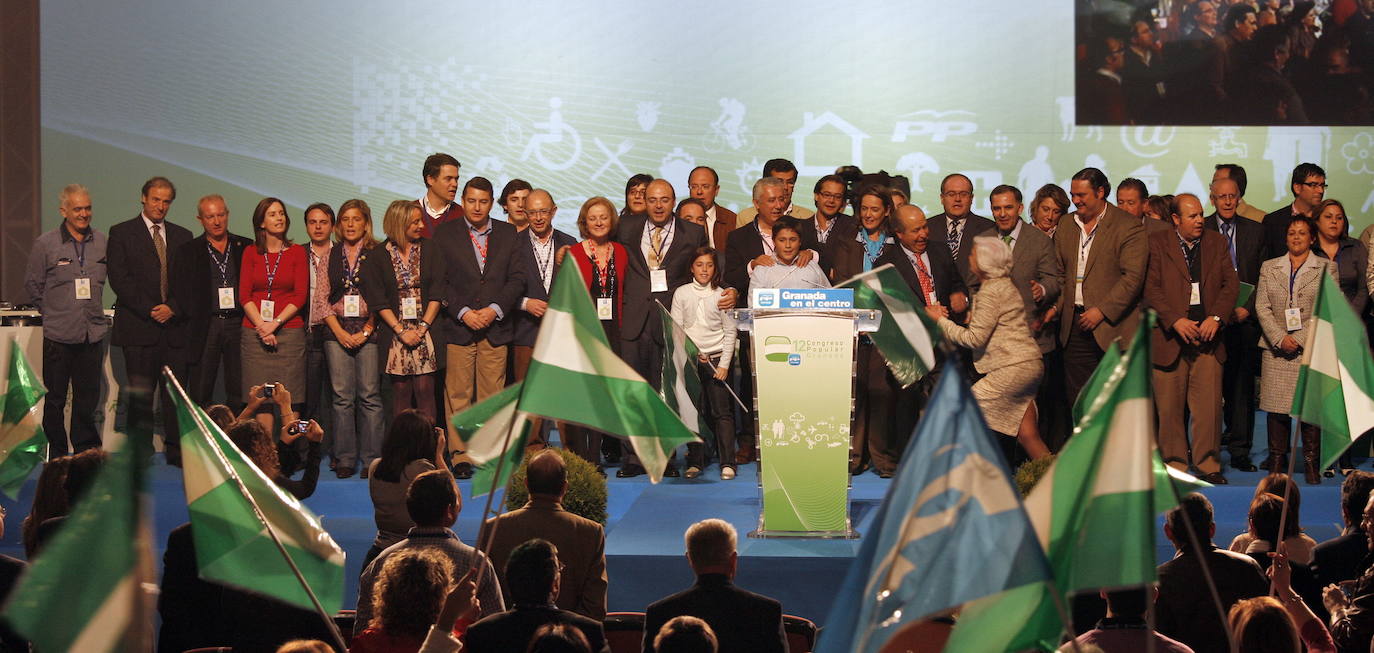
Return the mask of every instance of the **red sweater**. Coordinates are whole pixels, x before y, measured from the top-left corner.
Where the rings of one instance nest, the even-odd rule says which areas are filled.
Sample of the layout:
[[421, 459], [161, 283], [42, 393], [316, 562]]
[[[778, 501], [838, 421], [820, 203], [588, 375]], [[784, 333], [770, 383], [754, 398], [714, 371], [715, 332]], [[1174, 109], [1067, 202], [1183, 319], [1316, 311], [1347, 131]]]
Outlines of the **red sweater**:
[[[276, 264], [270, 299], [274, 302], [276, 315], [281, 315], [289, 304], [298, 310], [289, 320], [282, 324], [282, 328], [304, 328], [303, 316], [308, 302], [310, 269], [305, 249], [299, 245], [293, 245], [279, 254], [263, 257], [253, 244], [245, 249], [242, 260], [239, 295], [245, 305], [251, 302], [257, 307], [262, 300], [269, 299], [267, 275], [269, 262]], [[245, 314], [243, 326], [249, 328], [255, 327]]]
[[[623, 303], [623, 289], [625, 281], [628, 259], [628, 252], [625, 247], [618, 243], [612, 242], [612, 246], [616, 283], [615, 312], [617, 324], [619, 322]], [[590, 291], [592, 287], [594, 277], [597, 273], [593, 262], [586, 252], [581, 242], [580, 242], [569, 249], [581, 272], [583, 279]]]

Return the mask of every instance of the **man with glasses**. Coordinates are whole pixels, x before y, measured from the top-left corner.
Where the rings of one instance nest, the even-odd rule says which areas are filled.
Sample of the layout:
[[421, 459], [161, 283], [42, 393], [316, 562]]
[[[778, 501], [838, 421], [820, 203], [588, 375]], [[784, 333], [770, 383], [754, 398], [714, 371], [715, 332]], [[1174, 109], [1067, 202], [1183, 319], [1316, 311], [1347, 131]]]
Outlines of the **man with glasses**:
[[1121, 74], [1125, 67], [1125, 47], [1119, 39], [1109, 38], [1091, 40], [1087, 46], [1087, 59], [1091, 72], [1079, 73], [1077, 80], [1077, 119], [1080, 124], [1091, 124], [1123, 125], [1130, 123]]
[[1266, 215], [1263, 222], [1266, 234], [1266, 259], [1279, 257], [1287, 252], [1286, 239], [1287, 229], [1294, 216], [1300, 215], [1315, 219], [1314, 210], [1322, 202], [1327, 187], [1325, 171], [1315, 163], [1304, 162], [1295, 167], [1291, 180], [1291, 189], [1295, 200], [1290, 204]]
[[718, 174], [712, 168], [705, 166], [698, 166], [691, 171], [688, 178], [690, 197], [699, 201], [705, 206], [705, 227], [709, 246], [721, 251], [727, 241], [729, 232], [735, 228], [738, 218], [736, 213], [716, 203], [716, 198], [720, 190]]
[[1221, 336], [1226, 356], [1223, 366], [1222, 388], [1224, 429], [1222, 440], [1230, 452], [1230, 466], [1238, 471], [1253, 472], [1258, 468], [1250, 461], [1255, 411], [1255, 380], [1259, 354], [1257, 346], [1260, 332], [1255, 316], [1254, 287], [1257, 283], [1265, 246], [1264, 227], [1259, 223], [1241, 217], [1238, 210], [1240, 195], [1238, 181], [1222, 176], [1211, 183], [1210, 200], [1217, 210], [1205, 220], [1204, 228], [1220, 233], [1227, 242], [1229, 260], [1240, 282], [1251, 286], [1246, 292], [1250, 296], [1233, 310], [1229, 327], [1223, 330]]
[[[936, 247], [943, 247], [951, 255], [965, 284], [973, 292], [978, 286], [978, 279], [970, 271], [968, 260], [974, 237], [994, 229], [995, 223], [988, 218], [976, 215], [971, 212], [973, 186], [969, 178], [962, 174], [955, 173], [947, 176], [942, 180], [940, 188], [940, 200], [944, 212], [931, 218], [928, 223], [930, 242]], [[952, 312], [961, 313], [965, 307], [951, 306]]]
[[813, 191], [817, 210], [814, 217], [816, 234], [821, 248], [821, 265], [828, 275], [833, 271], [833, 249], [835, 244], [853, 240], [857, 235], [858, 223], [854, 217], [841, 212], [845, 205], [845, 195], [846, 187], [843, 179], [837, 175], [827, 175], [816, 182]]

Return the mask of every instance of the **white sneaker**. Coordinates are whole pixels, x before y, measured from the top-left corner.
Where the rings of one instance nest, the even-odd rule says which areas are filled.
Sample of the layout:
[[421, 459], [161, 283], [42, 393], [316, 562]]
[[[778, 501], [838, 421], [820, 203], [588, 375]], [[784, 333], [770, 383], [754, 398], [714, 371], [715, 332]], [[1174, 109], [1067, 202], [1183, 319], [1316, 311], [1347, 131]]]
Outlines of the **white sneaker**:
[[725, 467], [721, 469], [721, 476], [722, 480], [730, 480], [735, 478], [736, 474], [736, 470], [731, 467]]

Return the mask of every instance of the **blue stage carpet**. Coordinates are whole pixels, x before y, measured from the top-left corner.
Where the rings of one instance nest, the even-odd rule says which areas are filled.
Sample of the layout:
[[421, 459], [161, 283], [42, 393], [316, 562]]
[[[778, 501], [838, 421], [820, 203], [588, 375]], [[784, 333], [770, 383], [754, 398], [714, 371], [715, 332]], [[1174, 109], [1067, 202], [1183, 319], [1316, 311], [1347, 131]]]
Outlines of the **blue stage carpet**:
[[[641, 611], [650, 602], [690, 585], [693, 576], [684, 557], [682, 535], [688, 524], [715, 516], [729, 521], [740, 531], [739, 585], [779, 599], [788, 613], [806, 617], [823, 624], [836, 591], [859, 545], [859, 540], [751, 539], [744, 535], [757, 527], [759, 499], [754, 465], [741, 466], [737, 479], [722, 482], [714, 466], [697, 480], [669, 479], [655, 487], [644, 477], [629, 479], [610, 478], [606, 551], [610, 576], [609, 607], [612, 611]], [[366, 482], [357, 478], [338, 480], [325, 468], [317, 492], [305, 503], [323, 518], [325, 526], [348, 555], [346, 608], [355, 603], [360, 562], [376, 533]], [[1247, 508], [1261, 474], [1228, 472], [1231, 484], [1206, 491], [1216, 507], [1218, 519], [1216, 542], [1223, 547], [1244, 528]], [[1339, 476], [1316, 486], [1302, 486], [1302, 521], [1308, 534], [1320, 542], [1340, 532]], [[168, 531], [187, 520], [180, 470], [159, 463], [154, 468], [156, 546], [159, 559]], [[851, 495], [851, 514], [856, 527], [865, 537], [889, 483], [870, 472], [855, 478]], [[23, 558], [19, 527], [31, 501], [35, 481], [28, 481], [18, 501], [0, 500], [9, 513], [0, 552]], [[456, 530], [464, 542], [474, 542], [485, 499], [471, 499], [468, 483], [462, 482], [465, 503]], [[1174, 551], [1160, 529], [1157, 536], [1158, 558], [1165, 561]]]

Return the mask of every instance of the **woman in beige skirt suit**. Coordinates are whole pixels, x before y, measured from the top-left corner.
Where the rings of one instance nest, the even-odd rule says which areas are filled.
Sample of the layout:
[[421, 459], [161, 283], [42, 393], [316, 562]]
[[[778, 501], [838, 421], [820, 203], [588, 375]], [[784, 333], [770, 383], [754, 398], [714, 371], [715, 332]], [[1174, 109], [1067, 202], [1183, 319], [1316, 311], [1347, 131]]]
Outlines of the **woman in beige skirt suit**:
[[1013, 261], [1010, 246], [995, 237], [983, 236], [974, 239], [969, 261], [970, 268], [981, 281], [981, 288], [973, 299], [968, 326], [964, 327], [949, 320], [947, 310], [939, 305], [927, 307], [927, 312], [938, 321], [944, 336], [957, 345], [973, 349], [975, 370], [983, 375], [971, 389], [991, 430], [1010, 437], [1015, 437], [1030, 457], [1038, 459], [1050, 453], [1041, 439], [1035, 421], [1025, 419], [1028, 407], [1035, 397], [1044, 371], [1040, 351], [1027, 326], [1022, 298], [1009, 276]]

